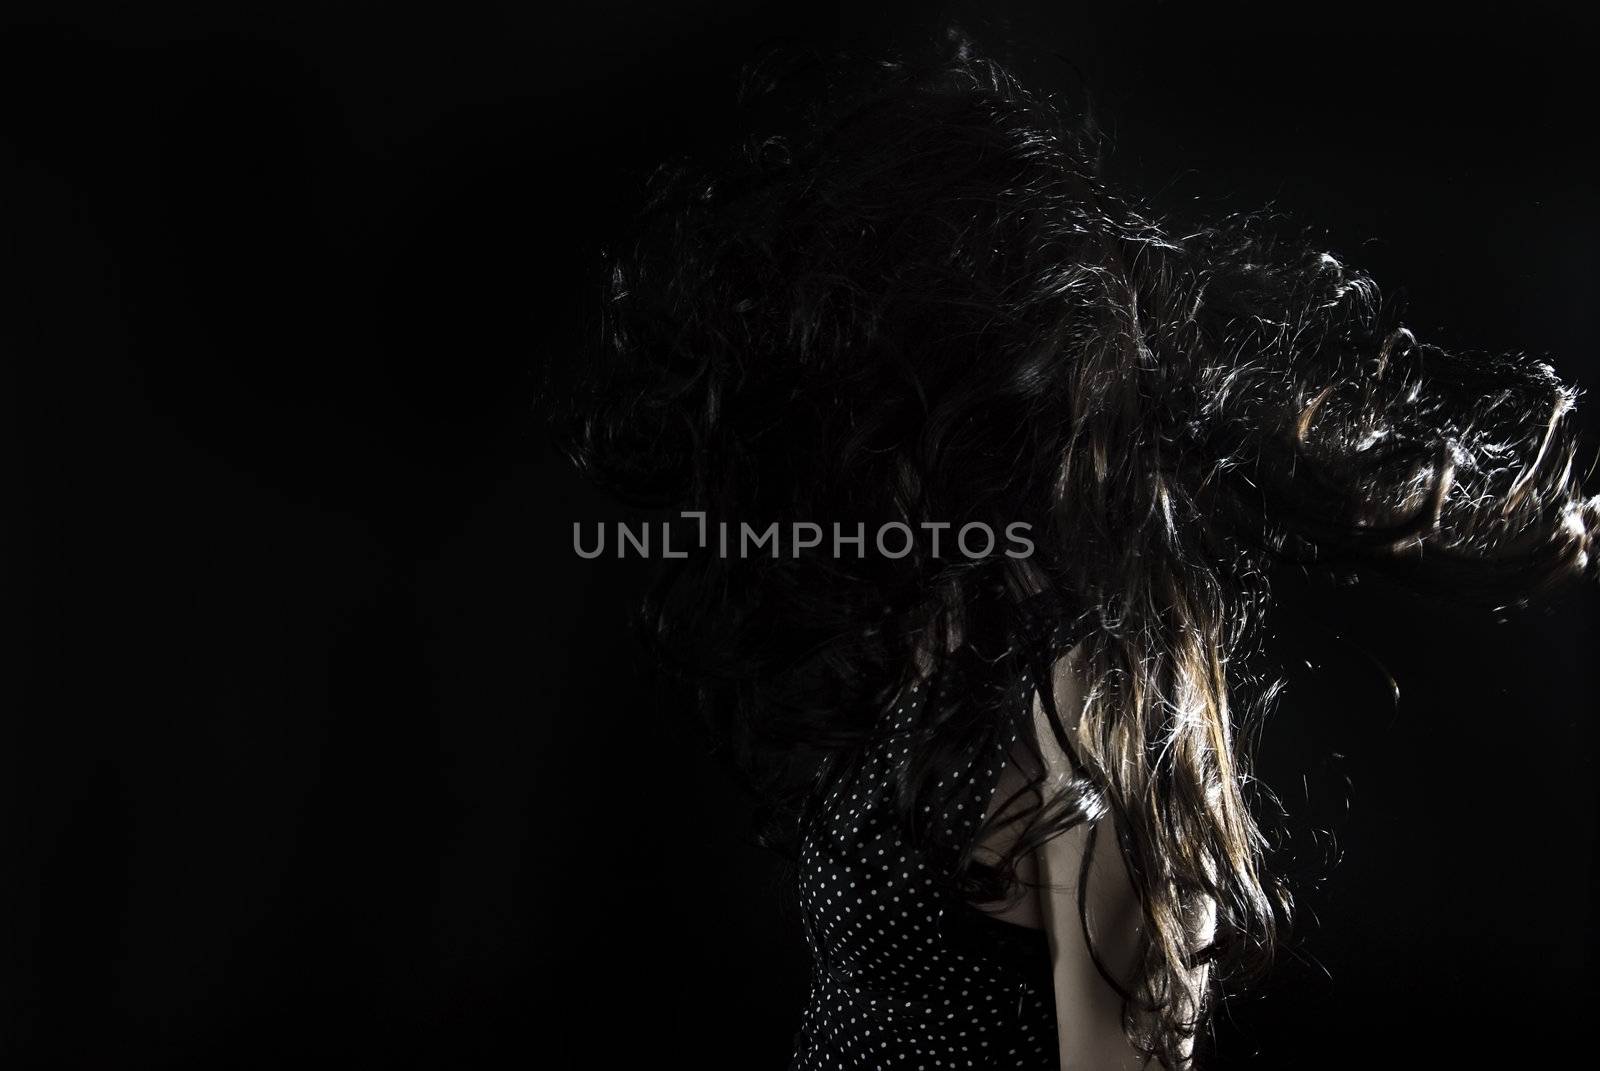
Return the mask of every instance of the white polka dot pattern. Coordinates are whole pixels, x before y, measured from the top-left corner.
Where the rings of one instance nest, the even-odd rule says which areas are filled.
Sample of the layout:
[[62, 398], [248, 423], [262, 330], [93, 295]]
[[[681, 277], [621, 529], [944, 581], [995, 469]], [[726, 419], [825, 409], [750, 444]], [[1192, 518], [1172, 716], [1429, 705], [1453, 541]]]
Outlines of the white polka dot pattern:
[[[890, 736], [867, 747], [853, 771], [816, 804], [800, 845], [798, 884], [806, 938], [814, 960], [811, 989], [790, 1071], [828, 1071], [845, 1068], [885, 1068], [921, 1071], [969, 1068], [1058, 1068], [1058, 1047], [1046, 934], [993, 919], [940, 887], [934, 859], [906, 844], [890, 806], [894, 772], [908, 760], [909, 749], [902, 736]], [[968, 786], [944, 817], [949, 832], [970, 838], [989, 805], [1015, 731], [1000, 730], [968, 769], [956, 773]], [[911, 727], [930, 686], [916, 685], [888, 715], [898, 731]], [[1033, 689], [1024, 674], [1015, 696], [1024, 714], [1031, 714]], [[1007, 953], [1006, 945], [1023, 946], [1025, 954]]]

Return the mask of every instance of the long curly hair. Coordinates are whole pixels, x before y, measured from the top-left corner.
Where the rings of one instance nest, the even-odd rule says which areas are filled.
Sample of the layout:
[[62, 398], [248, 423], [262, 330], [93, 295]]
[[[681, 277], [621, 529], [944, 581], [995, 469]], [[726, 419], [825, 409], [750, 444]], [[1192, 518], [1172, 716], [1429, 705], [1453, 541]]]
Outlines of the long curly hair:
[[[1052, 731], [1074, 765], [1070, 782], [1047, 779], [1037, 740], [1018, 840], [996, 866], [978, 865], [969, 849], [1002, 819], [994, 815], [954, 851], [953, 887], [977, 901], [1016, 887], [1019, 859], [1080, 822], [1114, 835], [1144, 913], [1142, 954], [1131, 977], [1115, 976], [1131, 1038], [1168, 1067], [1186, 1066], [1215, 991], [1265, 968], [1289, 915], [1288, 893], [1271, 874], [1244, 742], [1271, 686], [1229, 696], [1266, 605], [1273, 565], [1383, 570], [1421, 587], [1485, 605], [1530, 600], [1588, 572], [1600, 507], [1581, 493], [1569, 416], [1577, 395], [1545, 362], [1525, 356], [1448, 352], [1413, 338], [1370, 278], [1324, 251], [1273, 238], [1257, 213], [1181, 228], [1137, 208], [1096, 177], [1094, 137], [958, 38], [932, 58], [828, 62], [821, 85], [712, 163], [673, 162], [656, 173], [629, 241], [604, 252], [596, 343], [564, 390], [567, 446], [583, 470], [631, 499], [733, 522], [813, 520], [908, 526], [1030, 523], [1032, 557], [935, 555], [924, 541], [905, 554], [696, 555], [666, 562], [643, 615], [657, 652], [691, 682], [719, 747], [763, 800], [767, 842], [792, 853], [799, 817], [839, 757], [870, 737], [885, 703], [931, 664], [965, 662], [980, 678], [924, 710], [894, 799], [908, 833], [931, 845], [945, 832], [917, 818], [953, 789], [941, 776], [1016, 705], [980, 677], [1009, 651], [1050, 681], [1018, 607], [1044, 592], [1076, 623], [1083, 709], [1063, 713], [1042, 693]], [[805, 79], [756, 70], [753, 97], [769, 101]]]

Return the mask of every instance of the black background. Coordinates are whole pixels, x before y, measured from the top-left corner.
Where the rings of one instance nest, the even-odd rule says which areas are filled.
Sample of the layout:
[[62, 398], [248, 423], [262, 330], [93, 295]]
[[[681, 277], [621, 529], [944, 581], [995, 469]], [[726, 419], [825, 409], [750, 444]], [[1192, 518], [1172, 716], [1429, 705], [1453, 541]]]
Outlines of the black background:
[[[99, 11], [10, 3], [0, 51], [0, 166], [5, 252], [15, 273], [0, 302], [3, 672], [0, 1039], [8, 1067], [597, 1066], [782, 1067], [805, 993], [807, 962], [781, 869], [740, 840], [739, 802], [643, 672], [622, 622], [639, 563], [576, 559], [570, 525], [617, 516], [551, 452], [533, 402], [536, 369], [576, 344], [584, 257], [619, 224], [642, 175], [663, 153], [717, 142], [729, 127], [737, 66], [772, 38], [870, 49], [929, 24], [934, 8], [705, 2], [644, 5], [152, 4]], [[1513, 1050], [1518, 1064], [1587, 1042], [1594, 997], [1596, 592], [1500, 624], [1368, 582], [1347, 590], [1286, 576], [1269, 648], [1291, 683], [1264, 740], [1262, 772], [1295, 817], [1305, 925], [1270, 986], [1230, 1005], [1219, 1026], [1218, 1068], [1332, 1068], [1370, 1059], [1423, 1067]], [[1557, 9], [1511, 4], [1490, 17], [1387, 6], [991, 3], [972, 26], [988, 40], [1026, 43], [1020, 68], [1045, 87], [1076, 87], [1056, 51], [1080, 69], [1115, 137], [1107, 172], [1172, 208], [1222, 212], [1272, 202], [1410, 300], [1409, 324], [1431, 342], [1546, 353], [1583, 386], [1600, 382], [1594, 294], [1600, 219], [1590, 115], [1594, 25]]]

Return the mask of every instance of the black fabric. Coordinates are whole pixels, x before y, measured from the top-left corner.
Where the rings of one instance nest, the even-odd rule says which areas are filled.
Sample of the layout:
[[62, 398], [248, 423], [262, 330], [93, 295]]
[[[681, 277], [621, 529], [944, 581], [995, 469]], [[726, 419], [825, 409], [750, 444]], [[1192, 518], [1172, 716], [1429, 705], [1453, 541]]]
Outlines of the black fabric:
[[[911, 687], [885, 716], [889, 731], [849, 757], [842, 774], [808, 810], [799, 859], [798, 884], [805, 934], [813, 959], [811, 990], [796, 1039], [791, 1071], [877, 1067], [938, 1068], [1057, 1068], [1058, 1044], [1047, 934], [991, 917], [955, 894], [945, 880], [952, 861], [942, 853], [911, 845], [890, 807], [895, 774], [907, 760], [910, 745], [900, 733], [911, 726], [937, 689], [962, 686], [962, 676], [946, 670]], [[1077, 631], [1058, 600], [1036, 597], [1026, 602], [1006, 698], [1016, 706], [973, 750], [969, 762], [947, 775], [966, 785], [943, 815], [946, 833], [970, 845], [997, 786], [1008, 750], [1030, 720], [1042, 657], [1068, 649]]]

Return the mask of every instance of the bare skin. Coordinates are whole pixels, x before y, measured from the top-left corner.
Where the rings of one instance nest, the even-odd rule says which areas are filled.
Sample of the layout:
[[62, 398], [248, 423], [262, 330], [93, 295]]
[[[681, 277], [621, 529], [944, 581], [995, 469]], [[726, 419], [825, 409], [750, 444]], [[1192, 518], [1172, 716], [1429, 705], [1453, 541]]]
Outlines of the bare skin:
[[[1089, 826], [1078, 826], [1053, 838], [1018, 862], [1023, 894], [1010, 904], [1003, 902], [975, 906], [1008, 922], [1047, 931], [1052, 962], [1062, 1071], [1127, 1071], [1148, 1067], [1148, 1061], [1133, 1047], [1123, 1028], [1121, 996], [1105, 981], [1090, 955], [1080, 919], [1078, 895], [1080, 867], [1089, 841]], [[1110, 829], [1096, 836], [1088, 886], [1089, 924], [1103, 963], [1118, 977], [1129, 977], [1137, 950], [1142, 914]], [[1049, 729], [1042, 702], [1036, 697], [1034, 707], [1035, 732], [1046, 762], [1047, 788], [1070, 777], [1070, 766]], [[1073, 667], [1075, 650], [1057, 663], [1054, 685], [1056, 707], [1073, 730], [1083, 699]], [[1032, 756], [1018, 748], [1003, 769], [989, 811], [996, 812], [1026, 783], [1021, 771]], [[1016, 840], [1020, 828], [1014, 825], [996, 830], [975, 849], [975, 858], [992, 864]], [[1012, 802], [1011, 812], [1024, 808], [1026, 798]]]
[[[1056, 836], [1017, 862], [1021, 894], [997, 902], [972, 905], [1006, 922], [1046, 931], [1051, 957], [1062, 1071], [1140, 1071], [1153, 1065], [1129, 1040], [1123, 1024], [1122, 998], [1103, 976], [1090, 954], [1079, 909], [1079, 878], [1091, 826], [1079, 826]], [[1088, 923], [1101, 963], [1117, 978], [1130, 978], [1141, 941], [1142, 910], [1110, 828], [1095, 836], [1088, 888]], [[1085, 696], [1076, 646], [1056, 660], [1050, 684], [1055, 706], [1069, 735], [1076, 731]], [[1033, 701], [1034, 732], [1046, 768], [1045, 793], [1072, 777], [1072, 764], [1057, 744], [1039, 695]], [[1028, 782], [1021, 770], [1034, 772], [1031, 753], [1019, 747], [1009, 755], [988, 808], [991, 815], [1011, 801], [1007, 814], [1026, 809], [1030, 797], [1011, 799]], [[974, 848], [974, 859], [993, 864], [1016, 841], [1021, 827], [1018, 823], [994, 830]], [[1191, 999], [1198, 1001], [1208, 977], [1203, 967], [1190, 980]], [[1214, 911], [1195, 934], [1199, 943], [1210, 940]], [[949, 650], [960, 644], [961, 629], [957, 621], [948, 636]], [[918, 653], [919, 668], [928, 673], [933, 662], [926, 653]], [[1022, 594], [1041, 590], [1036, 580]]]

